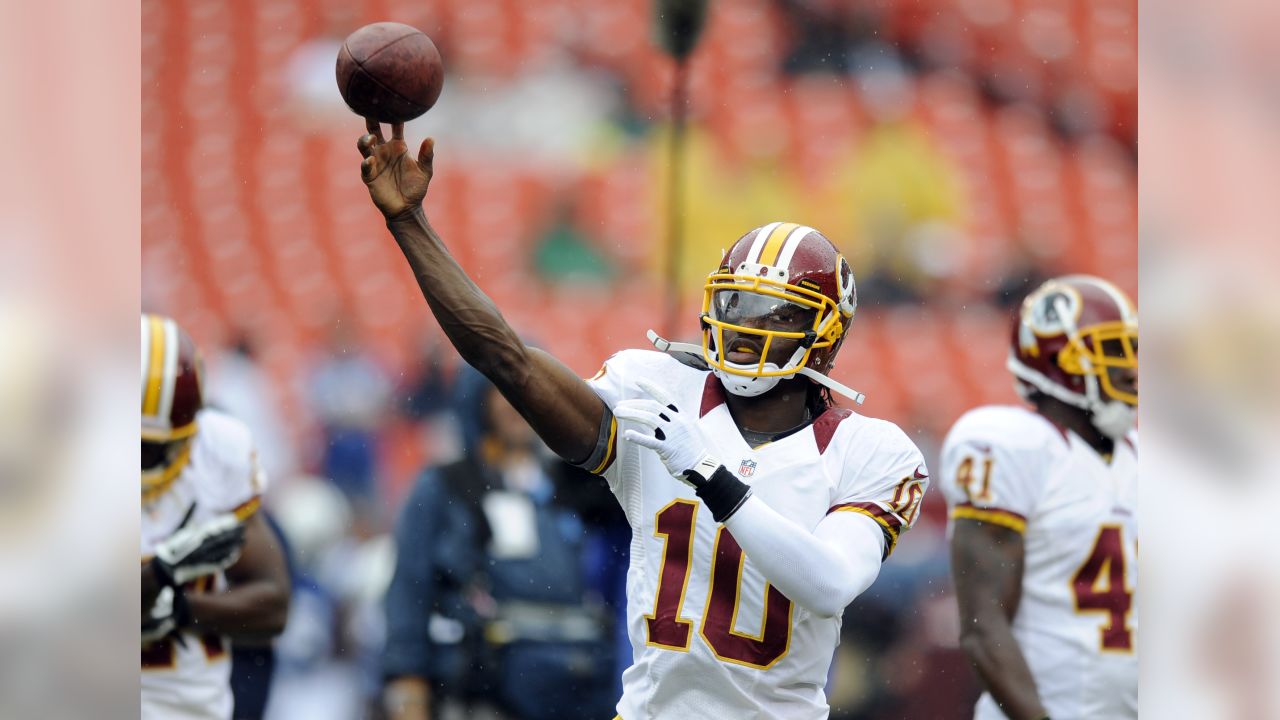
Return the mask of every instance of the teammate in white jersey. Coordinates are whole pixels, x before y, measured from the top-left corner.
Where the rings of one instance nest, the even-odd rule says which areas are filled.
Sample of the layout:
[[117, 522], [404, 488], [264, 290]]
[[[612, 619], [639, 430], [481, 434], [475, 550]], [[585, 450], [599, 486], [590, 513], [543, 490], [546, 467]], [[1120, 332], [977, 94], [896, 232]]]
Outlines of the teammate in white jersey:
[[1039, 720], [1137, 718], [1137, 531], [1138, 468], [1135, 423], [1137, 400], [1137, 314], [1130, 300], [1110, 282], [1077, 274], [1048, 281], [1026, 298], [1014, 327], [1008, 364], [1020, 393], [1033, 407], [987, 406], [967, 412], [950, 431], [942, 452], [942, 488], [950, 507], [953, 573], [960, 609], [963, 647], [987, 688], [974, 712], [977, 719]]
[[257, 465], [249, 429], [240, 422], [215, 410], [203, 408], [201, 359], [189, 336], [171, 319], [147, 314], [142, 317], [142, 521], [141, 526], [142, 590], [141, 718], [226, 720], [232, 716], [228, 636], [268, 638], [282, 631], [287, 613], [290, 584], [282, 551], [271, 529], [257, 512], [266, 479]]
[[[829, 714], [823, 691], [844, 607], [871, 584], [898, 537], [915, 520], [928, 480], [921, 454], [897, 426], [834, 407], [831, 390], [860, 402], [861, 396], [826, 376], [853, 318], [856, 300], [852, 270], [833, 245], [815, 229], [792, 223], [773, 223], [749, 232], [737, 241], [705, 283], [702, 345], [672, 344], [650, 334], [659, 351], [625, 351], [612, 357], [592, 380], [584, 382], [548, 354], [525, 345], [449, 254], [420, 207], [431, 175], [432, 141], [424, 141], [416, 161], [408, 156], [400, 124], [388, 142], [374, 122], [359, 143], [364, 181], [411, 266], [433, 313], [462, 357], [491, 380], [559, 456], [606, 477], [630, 520], [633, 536], [628, 582], [628, 626], [635, 662], [623, 675], [624, 692], [617, 709], [624, 720], [700, 718], [825, 718]], [[424, 699], [400, 697], [400, 704], [420, 704]]]

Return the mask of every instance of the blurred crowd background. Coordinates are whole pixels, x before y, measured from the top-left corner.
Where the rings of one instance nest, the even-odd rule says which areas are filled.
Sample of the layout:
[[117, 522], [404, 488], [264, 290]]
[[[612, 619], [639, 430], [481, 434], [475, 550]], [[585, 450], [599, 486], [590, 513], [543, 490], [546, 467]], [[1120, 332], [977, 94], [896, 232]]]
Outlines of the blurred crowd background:
[[[862, 412], [900, 423], [934, 462], [943, 432], [969, 406], [1015, 400], [1005, 363], [1011, 309], [1041, 279], [1065, 272], [1097, 273], [1137, 296], [1137, 3], [1133, 0], [712, 0], [707, 30], [691, 62], [684, 247], [678, 249], [680, 326], [664, 329], [664, 211], [671, 62], [654, 46], [650, 0], [325, 0], [142, 1], [142, 305], [183, 323], [206, 352], [212, 401], [250, 423], [272, 483], [267, 505], [293, 549], [296, 594], [288, 629], [278, 643], [270, 718], [361, 718], [378, 696], [385, 631], [383, 600], [395, 566], [395, 520], [423, 468], [458, 459], [467, 447], [457, 389], [461, 361], [443, 339], [359, 179], [355, 141], [365, 130], [336, 93], [333, 62], [343, 37], [361, 24], [389, 18], [419, 27], [439, 45], [448, 76], [438, 106], [406, 128], [411, 146], [427, 134], [437, 138], [436, 172], [425, 208], [450, 249], [521, 333], [587, 377], [616, 349], [644, 346], [647, 328], [686, 338], [696, 333], [702, 279], [740, 233], [779, 218], [821, 228], [850, 258], [858, 279], [859, 311], [834, 376], [869, 395]], [[932, 492], [916, 529], [906, 536], [874, 587], [848, 610], [830, 689], [834, 718], [966, 717], [977, 690], [956, 645], [957, 621], [947, 578], [944, 505]], [[622, 600], [614, 568], [625, 567], [625, 523], [590, 481], [558, 493], [583, 524], [586, 600], [617, 614]]]

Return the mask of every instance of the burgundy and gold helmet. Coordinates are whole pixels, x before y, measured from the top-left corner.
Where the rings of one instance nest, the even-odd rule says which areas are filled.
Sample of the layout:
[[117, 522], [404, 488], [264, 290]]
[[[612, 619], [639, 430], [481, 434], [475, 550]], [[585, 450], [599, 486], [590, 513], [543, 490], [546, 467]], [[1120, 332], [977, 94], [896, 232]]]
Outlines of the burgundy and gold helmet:
[[[203, 371], [201, 355], [190, 337], [172, 318], [143, 314], [141, 318], [141, 378], [142, 440], [144, 447], [142, 490], [144, 500], [156, 497], [169, 487], [189, 460], [190, 442], [197, 429], [196, 417], [203, 406]], [[148, 453], [148, 447], [157, 449], [155, 453]], [[149, 462], [148, 454], [156, 455]]]
[[[1102, 422], [1118, 433], [1121, 425], [1132, 426], [1132, 410], [1138, 403], [1136, 388], [1118, 386], [1113, 376], [1114, 370], [1137, 371], [1138, 324], [1136, 308], [1124, 293], [1106, 280], [1086, 275], [1071, 275], [1048, 280], [1025, 299], [1013, 327], [1008, 365], [1024, 397], [1033, 389], [1094, 414], [1095, 424]], [[1107, 419], [1115, 412], [1127, 416], [1127, 421]]]
[[[861, 401], [860, 395], [826, 378], [856, 312], [856, 291], [853, 273], [846, 260], [824, 235], [810, 227], [794, 223], [775, 222], [745, 233], [726, 253], [718, 270], [709, 275], [704, 290], [702, 355], [706, 362], [731, 393], [746, 396], [760, 395], [775, 386], [780, 379], [803, 375]], [[781, 366], [767, 360], [771, 348], [779, 341], [799, 341], [795, 351]], [[756, 356], [755, 362], [733, 362], [729, 356], [736, 348], [725, 348], [726, 342], [742, 343], [742, 353]]]

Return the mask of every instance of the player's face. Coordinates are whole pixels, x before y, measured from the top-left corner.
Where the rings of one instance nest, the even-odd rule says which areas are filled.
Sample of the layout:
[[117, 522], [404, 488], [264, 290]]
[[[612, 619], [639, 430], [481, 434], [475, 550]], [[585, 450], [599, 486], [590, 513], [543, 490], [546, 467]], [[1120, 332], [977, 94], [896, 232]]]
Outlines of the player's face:
[[[1106, 369], [1107, 379], [1111, 386], [1119, 391], [1136, 397], [1138, 393], [1138, 377], [1137, 368], [1117, 365], [1108, 365]], [[1122, 340], [1117, 339], [1108, 339], [1101, 343], [1102, 354], [1106, 357], [1122, 361], [1126, 359], [1125, 347]], [[1138, 349], [1138, 344], [1136, 337], [1130, 340], [1135, 359]]]
[[180, 453], [186, 441], [181, 440], [170, 442], [163, 442], [141, 441], [141, 471], [153, 471], [162, 469], [172, 463]]
[[[751, 330], [797, 333], [813, 330], [817, 310], [776, 297], [740, 290], [722, 290], [714, 293], [712, 309], [717, 320]], [[727, 352], [724, 359], [736, 364], [754, 364], [759, 362], [767, 337], [764, 333], [744, 332], [724, 329], [724, 340]], [[787, 362], [800, 344], [800, 338], [780, 338], [775, 336], [770, 344], [766, 361], [782, 365]]]

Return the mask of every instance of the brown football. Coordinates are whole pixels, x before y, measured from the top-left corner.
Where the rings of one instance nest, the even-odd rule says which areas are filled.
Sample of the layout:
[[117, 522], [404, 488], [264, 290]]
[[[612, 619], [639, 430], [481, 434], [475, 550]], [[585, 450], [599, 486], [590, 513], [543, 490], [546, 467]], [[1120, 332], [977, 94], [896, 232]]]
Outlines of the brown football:
[[404, 122], [420, 116], [433, 106], [441, 93], [443, 82], [443, 69], [440, 55], [434, 43], [427, 35], [408, 25], [392, 22], [378, 22], [361, 27], [347, 37], [339, 51], [336, 66], [337, 85], [346, 103], [356, 114], [386, 123]]

